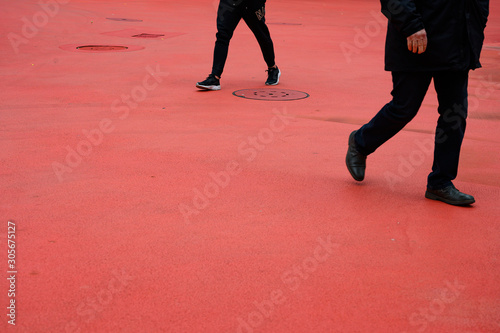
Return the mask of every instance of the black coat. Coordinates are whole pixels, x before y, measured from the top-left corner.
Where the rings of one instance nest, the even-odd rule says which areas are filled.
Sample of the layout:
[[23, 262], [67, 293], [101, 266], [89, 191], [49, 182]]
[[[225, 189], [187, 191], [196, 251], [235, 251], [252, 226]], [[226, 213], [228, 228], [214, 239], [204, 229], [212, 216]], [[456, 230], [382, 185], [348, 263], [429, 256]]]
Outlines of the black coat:
[[[389, 71], [421, 71], [462, 70], [473, 69], [481, 67], [479, 59], [484, 37], [484, 32], [489, 12], [489, 0], [381, 0], [382, 12], [389, 20], [386, 40], [385, 69]], [[414, 54], [407, 49], [407, 37], [424, 28], [426, 29], [428, 41], [427, 50], [421, 54]]]

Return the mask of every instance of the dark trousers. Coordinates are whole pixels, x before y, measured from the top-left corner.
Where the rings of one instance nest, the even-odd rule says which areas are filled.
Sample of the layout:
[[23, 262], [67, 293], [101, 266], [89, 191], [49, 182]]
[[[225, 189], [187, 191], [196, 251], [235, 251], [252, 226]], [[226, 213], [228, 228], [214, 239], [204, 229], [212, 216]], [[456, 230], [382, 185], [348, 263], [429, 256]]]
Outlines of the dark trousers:
[[229, 44], [235, 29], [242, 18], [255, 36], [259, 44], [266, 63], [269, 68], [275, 66], [275, 56], [273, 43], [267, 26], [265, 22], [265, 0], [221, 0], [218, 8], [217, 21], [217, 30], [213, 61], [212, 74], [221, 77], [228, 54]]
[[431, 189], [441, 189], [450, 185], [457, 175], [460, 151], [465, 131], [468, 106], [467, 98], [468, 76], [468, 71], [441, 71], [439, 72], [393, 72], [393, 89], [392, 93], [393, 99], [380, 110], [370, 122], [361, 127], [355, 135], [355, 140], [358, 150], [361, 154], [368, 155], [372, 153], [380, 146], [401, 130], [418, 112], [432, 79], [434, 79], [434, 86], [437, 93], [439, 106], [438, 110], [439, 116], [435, 136], [434, 158], [432, 170], [428, 177], [427, 187]]

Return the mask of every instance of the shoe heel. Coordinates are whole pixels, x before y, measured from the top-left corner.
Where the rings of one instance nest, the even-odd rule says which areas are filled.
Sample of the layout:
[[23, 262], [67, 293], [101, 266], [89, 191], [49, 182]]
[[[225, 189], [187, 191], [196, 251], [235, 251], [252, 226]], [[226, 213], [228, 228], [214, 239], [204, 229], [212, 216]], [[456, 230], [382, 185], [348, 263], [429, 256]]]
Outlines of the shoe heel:
[[438, 196], [435, 195], [427, 191], [425, 193], [425, 198], [427, 198], [433, 200], [437, 200], [441, 201]]

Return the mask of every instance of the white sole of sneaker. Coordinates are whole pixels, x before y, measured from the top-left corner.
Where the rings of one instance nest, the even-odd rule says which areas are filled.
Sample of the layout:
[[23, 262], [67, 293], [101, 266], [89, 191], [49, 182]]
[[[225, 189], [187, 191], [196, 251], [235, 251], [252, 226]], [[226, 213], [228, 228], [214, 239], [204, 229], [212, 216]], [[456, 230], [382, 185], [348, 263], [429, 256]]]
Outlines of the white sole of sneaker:
[[196, 84], [196, 87], [203, 90], [209, 90], [216, 91], [221, 89], [221, 88], [220, 84], [219, 86], [214, 85], [208, 86]]

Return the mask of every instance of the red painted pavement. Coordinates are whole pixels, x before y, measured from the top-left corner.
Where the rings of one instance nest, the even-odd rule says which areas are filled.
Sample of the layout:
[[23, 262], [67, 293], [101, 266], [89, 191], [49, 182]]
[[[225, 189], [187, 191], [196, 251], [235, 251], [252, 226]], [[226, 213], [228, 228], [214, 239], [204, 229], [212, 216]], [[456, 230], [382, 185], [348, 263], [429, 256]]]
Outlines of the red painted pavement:
[[[500, 5], [493, 0], [483, 58], [484, 68], [471, 73], [469, 120], [456, 187], [477, 197], [472, 208], [453, 207], [423, 198], [432, 159], [429, 145], [437, 118], [435, 93], [431, 90], [418, 116], [406, 129], [368, 158], [367, 178], [362, 184], [354, 183], [344, 165], [348, 134], [371, 118], [390, 97], [390, 74], [383, 71], [384, 21], [377, 1], [267, 1], [267, 20], [276, 46], [277, 62], [283, 73], [279, 88], [308, 92], [310, 98], [287, 102], [249, 100], [232, 96], [234, 90], [264, 88], [266, 69], [256, 41], [243, 23], [235, 32], [220, 92], [198, 92], [194, 85], [210, 72], [215, 32], [216, 1], [54, 1], [44, 10], [37, 1], [2, 1], [0, 52], [0, 195], [0, 269], [4, 277], [0, 286], [0, 332], [500, 332], [500, 288], [499, 161]], [[9, 296], [7, 253], [8, 220], [16, 224], [15, 298]], [[92, 52], [62, 49], [64, 45], [107, 45], [135, 47], [143, 50], [120, 52]], [[15, 300], [15, 326], [8, 323], [9, 301]], [[165, 36], [155, 38], [130, 37], [141, 33]], [[110, 20], [106, 18], [134, 19], [143, 21]]]

